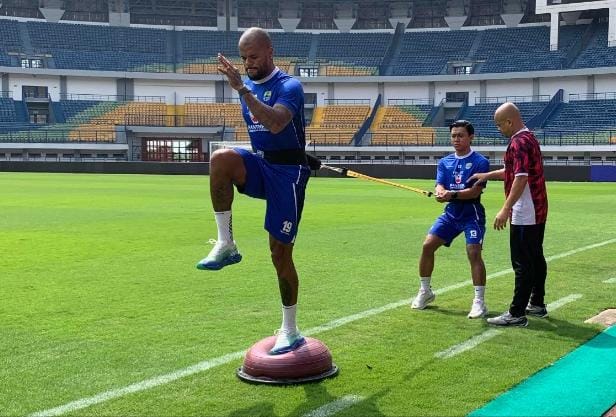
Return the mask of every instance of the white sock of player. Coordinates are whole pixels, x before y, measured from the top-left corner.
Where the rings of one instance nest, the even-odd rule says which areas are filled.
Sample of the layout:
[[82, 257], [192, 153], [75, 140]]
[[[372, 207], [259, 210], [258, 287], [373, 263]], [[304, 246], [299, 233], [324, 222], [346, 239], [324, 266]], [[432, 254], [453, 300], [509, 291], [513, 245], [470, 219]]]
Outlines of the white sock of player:
[[232, 214], [231, 210], [227, 211], [219, 212], [214, 212], [217, 225], [218, 235], [217, 241], [219, 242], [229, 243], [233, 242], [232, 225]]
[[474, 286], [474, 291], [475, 295], [474, 298], [480, 300], [484, 301], [485, 286]]
[[430, 290], [431, 277], [420, 277], [420, 287], [422, 291], [426, 291]]
[[295, 332], [297, 328], [296, 321], [296, 316], [297, 304], [290, 306], [282, 306], [282, 311], [283, 319], [282, 323], [281, 330], [288, 332]]

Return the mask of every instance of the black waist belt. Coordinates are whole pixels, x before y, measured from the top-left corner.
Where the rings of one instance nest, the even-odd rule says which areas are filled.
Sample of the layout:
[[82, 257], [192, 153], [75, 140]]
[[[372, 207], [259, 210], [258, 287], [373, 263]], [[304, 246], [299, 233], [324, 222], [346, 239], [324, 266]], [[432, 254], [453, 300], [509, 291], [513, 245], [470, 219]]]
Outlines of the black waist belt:
[[287, 149], [289, 150], [269, 151], [258, 151], [257, 153], [262, 155], [264, 159], [273, 164], [286, 165], [307, 165], [307, 160], [305, 151], [302, 149]]

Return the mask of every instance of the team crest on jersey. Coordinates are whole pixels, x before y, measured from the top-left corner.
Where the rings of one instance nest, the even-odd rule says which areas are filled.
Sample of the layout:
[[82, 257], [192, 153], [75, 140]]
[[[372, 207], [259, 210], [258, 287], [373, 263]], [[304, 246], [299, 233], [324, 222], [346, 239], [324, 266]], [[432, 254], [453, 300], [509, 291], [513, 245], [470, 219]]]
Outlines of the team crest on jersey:
[[266, 102], [270, 100], [272, 93], [269, 89], [267, 92], [266, 90], [263, 96], [263, 101]]
[[467, 162], [465, 166], [465, 167], [467, 170], [471, 168], [473, 164], [471, 163], [473, 162]]

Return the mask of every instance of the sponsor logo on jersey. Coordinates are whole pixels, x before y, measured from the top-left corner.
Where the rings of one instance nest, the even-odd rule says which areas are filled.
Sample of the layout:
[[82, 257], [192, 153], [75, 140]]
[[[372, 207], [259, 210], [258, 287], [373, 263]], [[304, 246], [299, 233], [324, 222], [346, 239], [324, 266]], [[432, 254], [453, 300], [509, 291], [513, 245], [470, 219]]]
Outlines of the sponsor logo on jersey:
[[248, 114], [251, 120], [254, 124], [259, 124], [259, 122], [257, 118], [253, 115], [251, 111], [248, 111]]

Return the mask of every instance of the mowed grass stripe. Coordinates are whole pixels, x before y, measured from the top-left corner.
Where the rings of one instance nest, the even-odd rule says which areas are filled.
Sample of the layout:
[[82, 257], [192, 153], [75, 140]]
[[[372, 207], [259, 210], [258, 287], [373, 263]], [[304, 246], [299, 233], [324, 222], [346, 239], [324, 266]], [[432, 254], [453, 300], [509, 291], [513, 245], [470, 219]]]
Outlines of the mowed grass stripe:
[[[194, 374], [206, 371], [215, 367], [226, 364], [243, 356], [246, 350], [242, 350], [201, 362], [189, 367], [139, 382], [122, 388], [111, 390], [89, 397], [70, 402], [60, 406], [29, 414], [34, 417], [47, 416], [55, 416], [79, 410], [117, 398], [163, 385]], [[325, 325], [314, 327], [303, 332], [307, 335], [313, 335], [340, 327], [352, 322], [379, 314], [402, 306], [411, 302], [408, 298], [380, 307], [331, 321]], [[606, 241], [592, 244], [546, 258], [548, 262], [585, 251], [593, 249], [613, 243], [616, 239], [611, 239]], [[441, 294], [469, 285], [469, 282], [463, 282], [436, 290]], [[490, 274], [489, 279], [504, 275], [511, 269]], [[566, 297], [576, 299], [582, 296], [577, 295]]]
[[321, 407], [306, 414], [302, 417], [327, 417], [331, 416], [360, 402], [365, 398], [355, 395], [348, 395], [341, 398], [330, 403], [326, 404]]
[[[435, 357], [443, 359], [447, 359], [477, 347], [478, 345], [495, 337], [502, 333], [502, 331], [496, 328], [491, 328], [465, 341], [455, 345], [445, 350], [435, 353]], [[547, 305], [548, 312], [556, 310], [561, 307], [582, 297], [582, 294], [573, 294], [568, 296], [566, 296]]]

